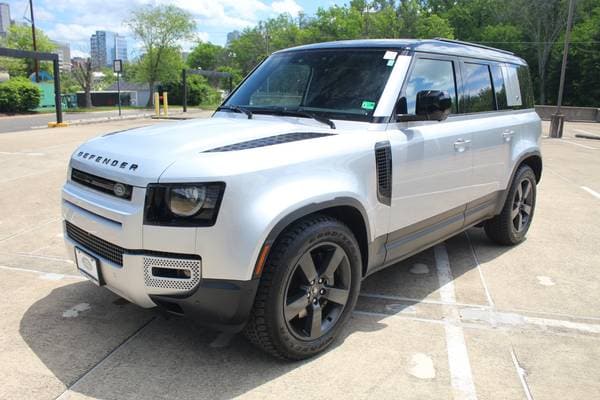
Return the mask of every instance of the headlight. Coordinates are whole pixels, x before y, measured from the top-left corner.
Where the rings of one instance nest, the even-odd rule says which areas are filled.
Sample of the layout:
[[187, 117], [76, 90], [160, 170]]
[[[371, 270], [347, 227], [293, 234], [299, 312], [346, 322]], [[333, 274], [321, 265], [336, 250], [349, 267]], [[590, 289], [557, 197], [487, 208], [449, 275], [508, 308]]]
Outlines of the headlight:
[[174, 187], [166, 192], [167, 200], [170, 211], [174, 214], [181, 217], [189, 217], [194, 215], [199, 211], [200, 211], [204, 204], [206, 199], [206, 186], [189, 186], [187, 187]]
[[147, 191], [144, 218], [144, 224], [151, 225], [182, 226], [210, 226], [214, 225], [226, 185], [222, 181], [214, 183], [157, 184], [149, 185]]

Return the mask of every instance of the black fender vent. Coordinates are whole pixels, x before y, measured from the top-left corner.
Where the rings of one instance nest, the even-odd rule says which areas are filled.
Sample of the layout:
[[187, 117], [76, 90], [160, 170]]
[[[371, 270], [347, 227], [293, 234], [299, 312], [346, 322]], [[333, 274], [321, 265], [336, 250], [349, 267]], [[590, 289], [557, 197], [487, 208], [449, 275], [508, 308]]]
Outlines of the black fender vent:
[[244, 150], [249, 149], [269, 146], [286, 143], [329, 136], [334, 135], [328, 133], [306, 132], [298, 132], [294, 133], [290, 133], [272, 136], [233, 144], [208, 150], [203, 152], [223, 152]]
[[377, 195], [379, 202], [391, 206], [392, 182], [392, 161], [391, 146], [389, 141], [375, 143], [375, 157], [377, 180]]

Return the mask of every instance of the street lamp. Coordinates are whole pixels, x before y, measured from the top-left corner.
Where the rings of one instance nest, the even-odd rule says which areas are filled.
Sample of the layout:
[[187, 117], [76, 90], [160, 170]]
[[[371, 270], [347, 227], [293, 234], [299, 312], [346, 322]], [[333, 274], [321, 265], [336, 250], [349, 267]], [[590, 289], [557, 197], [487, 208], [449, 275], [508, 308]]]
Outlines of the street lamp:
[[565, 39], [562, 64], [556, 113], [551, 116], [550, 137], [555, 138], [559, 138], [563, 136], [563, 130], [565, 117], [561, 112], [564, 89], [564, 85], [566, 70], [568, 54], [571, 29], [575, 4], [575, 0], [570, 0], [569, 7], [567, 25], [565, 36]]
[[113, 70], [117, 75], [117, 82], [118, 98], [118, 102], [119, 116], [121, 116], [121, 107], [120, 86], [120, 75], [122, 72], [122, 60], [120, 59], [115, 59], [113, 62]]

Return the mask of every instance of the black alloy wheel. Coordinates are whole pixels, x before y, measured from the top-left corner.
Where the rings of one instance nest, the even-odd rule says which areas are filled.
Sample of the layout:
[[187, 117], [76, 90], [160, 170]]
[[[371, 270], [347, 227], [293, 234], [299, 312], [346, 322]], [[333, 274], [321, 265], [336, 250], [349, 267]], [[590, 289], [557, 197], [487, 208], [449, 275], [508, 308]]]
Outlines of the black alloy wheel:
[[533, 185], [529, 178], [525, 177], [518, 183], [517, 188], [514, 193], [513, 204], [511, 214], [513, 226], [517, 232], [522, 232], [529, 224], [533, 208], [533, 192], [532, 187]]
[[362, 260], [359, 246], [351, 228], [329, 215], [313, 214], [294, 222], [279, 235], [269, 252], [260, 281], [253, 308], [244, 332], [245, 336], [259, 348], [279, 358], [294, 360], [306, 359], [323, 351], [339, 337], [344, 326], [350, 317], [358, 297], [362, 276]]
[[484, 226], [487, 236], [496, 243], [503, 245], [515, 245], [523, 241], [531, 225], [535, 209], [537, 186], [536, 175], [528, 165], [521, 165], [517, 171], [508, 190], [505, 202], [500, 213], [489, 220], [485, 222]]
[[314, 340], [323, 336], [335, 325], [342, 313], [348, 301], [352, 277], [348, 257], [345, 251], [338, 245], [334, 243], [320, 243], [310, 249], [301, 256], [288, 282], [285, 296], [284, 315], [285, 320], [291, 332], [300, 340]]

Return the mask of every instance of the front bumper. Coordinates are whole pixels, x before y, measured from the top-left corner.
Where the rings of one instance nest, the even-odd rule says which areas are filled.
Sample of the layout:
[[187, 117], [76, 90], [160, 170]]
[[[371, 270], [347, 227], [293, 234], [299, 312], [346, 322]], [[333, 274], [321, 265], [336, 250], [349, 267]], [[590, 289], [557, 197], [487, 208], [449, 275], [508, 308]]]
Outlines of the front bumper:
[[[152, 308], [157, 306], [170, 313], [187, 317], [203, 325], [226, 331], [236, 332], [243, 328], [252, 308], [258, 285], [258, 280], [241, 281], [218, 279], [203, 279], [201, 275], [201, 259], [190, 255], [140, 251], [109, 248], [109, 243], [88, 233], [86, 238], [81, 229], [66, 221], [64, 227], [66, 249], [75, 262], [75, 247], [97, 258], [101, 284], [118, 295], [144, 308]], [[173, 271], [187, 271], [175, 278]]]

